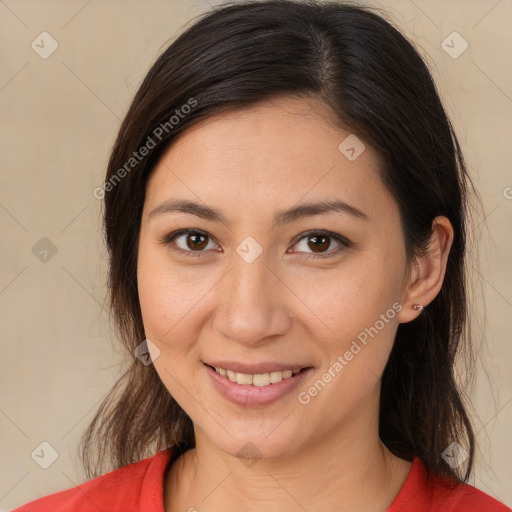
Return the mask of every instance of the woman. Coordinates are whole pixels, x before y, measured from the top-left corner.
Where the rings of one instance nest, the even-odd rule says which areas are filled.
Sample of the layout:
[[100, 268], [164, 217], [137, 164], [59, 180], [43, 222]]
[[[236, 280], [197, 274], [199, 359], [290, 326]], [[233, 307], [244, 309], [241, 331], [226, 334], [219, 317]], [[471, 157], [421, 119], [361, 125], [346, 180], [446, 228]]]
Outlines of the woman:
[[[18, 511], [140, 511], [149, 512], [238, 510], [377, 511], [505, 511], [509, 508], [466, 483], [473, 466], [475, 436], [453, 373], [459, 347], [468, 348], [465, 260], [466, 198], [470, 185], [460, 148], [425, 64], [409, 42], [383, 18], [366, 9], [349, 4], [273, 1], [228, 4], [202, 16], [159, 57], [145, 78], [123, 122], [109, 162], [105, 186], [94, 192], [105, 199], [105, 229], [110, 258], [111, 305], [132, 364], [102, 405], [83, 439], [83, 461], [91, 479], [82, 485], [27, 504]], [[105, 459], [112, 461], [113, 471], [100, 477]]]

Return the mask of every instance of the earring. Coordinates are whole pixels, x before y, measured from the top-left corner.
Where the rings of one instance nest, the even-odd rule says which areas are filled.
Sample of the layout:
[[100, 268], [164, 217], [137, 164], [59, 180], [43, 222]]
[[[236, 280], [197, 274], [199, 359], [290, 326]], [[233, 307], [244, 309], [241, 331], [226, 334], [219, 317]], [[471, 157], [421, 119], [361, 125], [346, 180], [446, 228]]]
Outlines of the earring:
[[420, 304], [414, 304], [412, 307], [413, 310], [417, 310], [422, 311], [424, 309], [422, 305]]

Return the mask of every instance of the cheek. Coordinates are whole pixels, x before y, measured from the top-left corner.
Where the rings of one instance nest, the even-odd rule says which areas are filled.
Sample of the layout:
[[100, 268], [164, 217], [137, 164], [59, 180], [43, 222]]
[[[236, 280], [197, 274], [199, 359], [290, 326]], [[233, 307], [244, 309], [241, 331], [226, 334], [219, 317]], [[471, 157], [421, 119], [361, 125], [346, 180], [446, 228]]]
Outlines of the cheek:
[[165, 252], [142, 244], [139, 250], [137, 275], [139, 299], [146, 338], [152, 341], [158, 349], [158, 356], [152, 359], [155, 368], [168, 392], [191, 416], [197, 416], [198, 412], [190, 409], [190, 392], [199, 397], [200, 389], [194, 389], [195, 384], [192, 377], [198, 366], [197, 342], [200, 322], [197, 321], [197, 306], [204, 292], [201, 284], [186, 278], [176, 270], [165, 256]]
[[166, 252], [152, 246], [141, 236], [141, 244], [139, 248], [137, 278], [139, 299], [146, 336], [157, 344], [162, 351], [173, 349], [179, 350], [189, 344], [188, 338], [194, 333], [192, 320], [194, 307], [204, 293], [202, 284], [186, 277], [170, 264], [170, 259], [166, 257]]
[[322, 381], [333, 381], [332, 394], [343, 395], [340, 400], [355, 403], [377, 383], [381, 376], [393, 344], [398, 324], [398, 314], [403, 307], [399, 304], [402, 274], [402, 260], [399, 254], [385, 256], [381, 250], [379, 254], [367, 254], [366, 262], [354, 259], [341, 268], [339, 272], [332, 271], [315, 279], [302, 280], [300, 294], [309, 290], [307, 304], [315, 314], [316, 322], [320, 329], [316, 334], [318, 347], [322, 349], [325, 357], [322, 370], [330, 370], [330, 375], [326, 375]]
[[298, 397], [301, 404], [311, 404], [312, 409], [322, 415], [323, 411], [330, 410], [333, 425], [342, 423], [364, 404], [374, 403], [381, 377], [392, 348], [398, 323], [398, 314], [401, 309], [395, 290], [379, 281], [379, 287], [374, 280], [371, 287], [369, 281], [360, 281], [355, 278], [341, 282], [331, 283], [331, 288], [324, 301], [315, 303], [318, 313], [329, 327], [329, 334], [313, 340], [324, 356], [322, 365], [315, 380], [306, 388], [299, 390], [302, 394]]
[[[368, 258], [366, 262], [354, 259], [345, 265], [340, 265], [339, 269], [330, 269], [322, 273], [298, 276], [294, 279], [297, 296], [304, 297], [302, 309], [309, 317], [312, 313], [321, 329], [318, 333], [336, 345], [355, 338], [378, 321], [378, 330], [384, 330], [388, 323], [396, 323], [396, 309], [391, 306], [400, 299], [400, 290], [401, 276], [398, 264], [394, 270], [390, 264]], [[380, 320], [384, 314], [385, 327]]]

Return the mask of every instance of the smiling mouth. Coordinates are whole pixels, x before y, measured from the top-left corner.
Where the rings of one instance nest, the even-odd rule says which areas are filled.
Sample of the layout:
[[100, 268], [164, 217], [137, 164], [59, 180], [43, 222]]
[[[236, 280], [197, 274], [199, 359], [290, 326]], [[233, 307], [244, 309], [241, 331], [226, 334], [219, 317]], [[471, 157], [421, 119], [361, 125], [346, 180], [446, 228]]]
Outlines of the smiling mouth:
[[252, 386], [263, 387], [278, 383], [284, 380], [292, 378], [303, 371], [307, 370], [312, 367], [297, 368], [281, 371], [274, 371], [266, 373], [252, 374], [235, 372], [231, 370], [213, 366], [205, 363], [205, 365], [213, 369], [216, 373], [230, 381], [242, 385], [248, 385]]

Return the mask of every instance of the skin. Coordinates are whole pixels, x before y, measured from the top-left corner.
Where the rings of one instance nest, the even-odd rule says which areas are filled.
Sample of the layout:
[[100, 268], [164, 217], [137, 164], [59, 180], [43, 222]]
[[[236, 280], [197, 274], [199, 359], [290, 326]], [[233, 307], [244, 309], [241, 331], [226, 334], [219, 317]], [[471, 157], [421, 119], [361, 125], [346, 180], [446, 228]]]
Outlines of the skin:
[[[368, 144], [357, 160], [349, 161], [337, 147], [351, 132], [340, 127], [319, 100], [287, 97], [212, 117], [184, 131], [163, 156], [149, 179], [141, 223], [138, 259], [138, 289], [146, 335], [161, 352], [153, 363], [165, 386], [193, 421], [197, 447], [181, 456], [165, 475], [165, 511], [265, 510], [271, 511], [383, 511], [391, 504], [407, 476], [411, 464], [392, 455], [377, 436], [380, 381], [399, 323], [409, 322], [420, 314], [411, 305], [431, 303], [441, 287], [454, 232], [447, 218], [436, 217], [428, 254], [407, 262], [397, 203], [380, 179], [378, 156]], [[218, 359], [247, 362], [276, 361], [314, 367], [314, 372], [295, 390], [264, 407], [244, 407], [225, 400], [211, 383], [203, 362]], [[364, 330], [374, 324], [396, 302], [403, 307], [308, 404], [301, 404], [296, 395], [312, 386]], [[306, 201], [339, 199], [365, 212], [367, 221], [346, 213], [334, 212], [301, 218], [282, 226], [273, 226], [274, 213]], [[170, 212], [149, 217], [151, 211], [169, 198], [190, 199], [223, 211], [227, 223], [205, 220], [188, 213]], [[165, 245], [160, 239], [181, 228], [198, 228], [209, 235], [200, 257], [189, 257], [170, 248], [199, 253], [186, 234]], [[333, 238], [316, 253], [309, 237], [299, 238], [306, 230], [327, 230], [347, 238], [351, 244], [335, 254], [340, 244]], [[235, 250], [250, 235], [264, 250], [252, 263], [247, 263]], [[236, 454], [249, 441], [259, 460], [250, 463]], [[331, 252], [331, 258], [314, 257]]]

